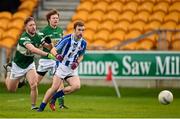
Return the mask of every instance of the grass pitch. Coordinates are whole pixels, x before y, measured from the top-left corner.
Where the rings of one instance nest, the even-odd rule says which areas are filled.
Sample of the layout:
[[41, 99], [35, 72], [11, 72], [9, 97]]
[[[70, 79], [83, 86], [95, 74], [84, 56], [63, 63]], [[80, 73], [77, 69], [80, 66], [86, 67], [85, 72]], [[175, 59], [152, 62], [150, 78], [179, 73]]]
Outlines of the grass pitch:
[[[172, 92], [174, 96], [174, 102], [168, 105], [163, 105], [159, 104], [158, 99], [157, 101], [158, 93], [164, 89], [159, 89], [125, 88], [120, 88], [120, 93], [121, 91], [122, 98], [117, 98], [113, 87], [100, 87], [84, 86], [77, 92], [70, 95], [65, 95], [65, 103], [70, 109], [59, 109], [58, 106], [58, 102], [56, 108], [58, 109], [53, 113], [47, 104], [44, 112], [38, 112], [30, 110], [31, 105], [30, 104], [29, 88], [30, 87], [26, 86], [20, 89], [15, 93], [11, 93], [7, 92], [4, 85], [0, 83], [0, 118], [58, 118], [180, 118], [180, 113], [179, 109], [180, 103], [180, 89], [167, 89]], [[42, 83], [39, 87], [39, 91], [38, 106], [43, 98], [45, 92], [49, 87], [51, 85], [42, 85]]]

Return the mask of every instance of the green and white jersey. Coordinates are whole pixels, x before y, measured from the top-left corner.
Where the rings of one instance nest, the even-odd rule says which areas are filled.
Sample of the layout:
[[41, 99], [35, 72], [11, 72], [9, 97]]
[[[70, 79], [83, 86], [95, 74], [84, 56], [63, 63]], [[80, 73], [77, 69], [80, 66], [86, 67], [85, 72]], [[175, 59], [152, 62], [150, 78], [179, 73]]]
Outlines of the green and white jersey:
[[[56, 44], [63, 36], [63, 29], [59, 27], [53, 28], [49, 25], [48, 25], [40, 31], [40, 35], [44, 36], [42, 37], [49, 36], [51, 39], [53, 44], [56, 45]], [[50, 52], [50, 50], [46, 48], [43, 48], [43, 51], [48, 52]], [[45, 56], [41, 57], [44, 59], [48, 59], [49, 58]]]
[[30, 43], [36, 47], [38, 48], [40, 46], [42, 38], [43, 37], [37, 34], [37, 32], [34, 36], [30, 36], [27, 32], [26, 32], [22, 33], [22, 34], [18, 42], [16, 50], [15, 57], [13, 59], [14, 62], [20, 67], [24, 69], [28, 67], [34, 60], [34, 54], [29, 51], [25, 46], [25, 45]]

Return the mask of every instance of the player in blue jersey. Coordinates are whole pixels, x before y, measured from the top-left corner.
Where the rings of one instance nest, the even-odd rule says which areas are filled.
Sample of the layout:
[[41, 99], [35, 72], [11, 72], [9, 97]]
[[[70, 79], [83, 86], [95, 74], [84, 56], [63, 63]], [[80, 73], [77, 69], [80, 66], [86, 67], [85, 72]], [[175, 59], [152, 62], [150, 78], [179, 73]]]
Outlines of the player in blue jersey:
[[[50, 107], [54, 112], [55, 110], [55, 103], [56, 99], [65, 95], [73, 92], [79, 89], [80, 89], [80, 79], [78, 75], [78, 68], [77, 68], [79, 64], [83, 59], [84, 53], [85, 55], [86, 45], [87, 44], [86, 42], [83, 38], [83, 33], [85, 29], [84, 23], [80, 21], [78, 21], [74, 23], [74, 33], [64, 36], [61, 41], [60, 40], [54, 48], [52, 48], [51, 53], [57, 57], [60, 61], [60, 63], [58, 67], [54, 76], [53, 77], [53, 81], [52, 86], [48, 89], [40, 106], [38, 110], [39, 112], [43, 111], [47, 104], [50, 99], [51, 99], [50, 103]], [[59, 87], [63, 81], [64, 80], [65, 80], [70, 84], [63, 89], [59, 89]]]

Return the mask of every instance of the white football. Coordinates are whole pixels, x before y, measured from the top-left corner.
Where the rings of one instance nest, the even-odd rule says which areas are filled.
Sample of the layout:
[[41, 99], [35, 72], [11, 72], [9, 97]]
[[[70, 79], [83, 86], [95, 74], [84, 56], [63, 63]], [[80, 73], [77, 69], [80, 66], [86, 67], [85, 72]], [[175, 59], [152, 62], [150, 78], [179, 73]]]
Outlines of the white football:
[[164, 90], [160, 92], [158, 96], [158, 99], [160, 103], [165, 105], [170, 104], [173, 100], [173, 95], [170, 91], [166, 90]]

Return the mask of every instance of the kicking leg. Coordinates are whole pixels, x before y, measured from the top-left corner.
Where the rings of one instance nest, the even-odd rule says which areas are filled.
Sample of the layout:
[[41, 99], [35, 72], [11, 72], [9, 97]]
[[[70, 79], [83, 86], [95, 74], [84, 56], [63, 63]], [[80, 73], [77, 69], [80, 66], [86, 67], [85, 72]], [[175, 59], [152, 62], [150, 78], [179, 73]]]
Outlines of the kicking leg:
[[62, 90], [60, 87], [58, 90], [52, 97], [51, 100], [50, 107], [54, 112], [54, 106], [55, 108], [54, 104], [55, 106], [55, 102], [57, 98], [62, 97], [65, 95], [63, 94], [68, 94], [73, 92], [79, 89], [80, 89], [80, 80], [78, 76], [73, 76], [75, 77], [71, 77], [67, 79], [67, 81], [69, 85], [69, 86], [66, 87]]
[[73, 76], [75, 77], [71, 77], [67, 79], [67, 81], [69, 85], [63, 89], [64, 93], [67, 94], [71, 93], [79, 89], [80, 89], [80, 80], [78, 76]]
[[[47, 103], [54, 93], [56, 92], [60, 85], [62, 81], [62, 80], [55, 75], [54, 74], [52, 86], [49, 88], [45, 94], [45, 95], [42, 102], [38, 111], [40, 112], [43, 111], [46, 106]], [[54, 107], [53, 112], [55, 109]]]

